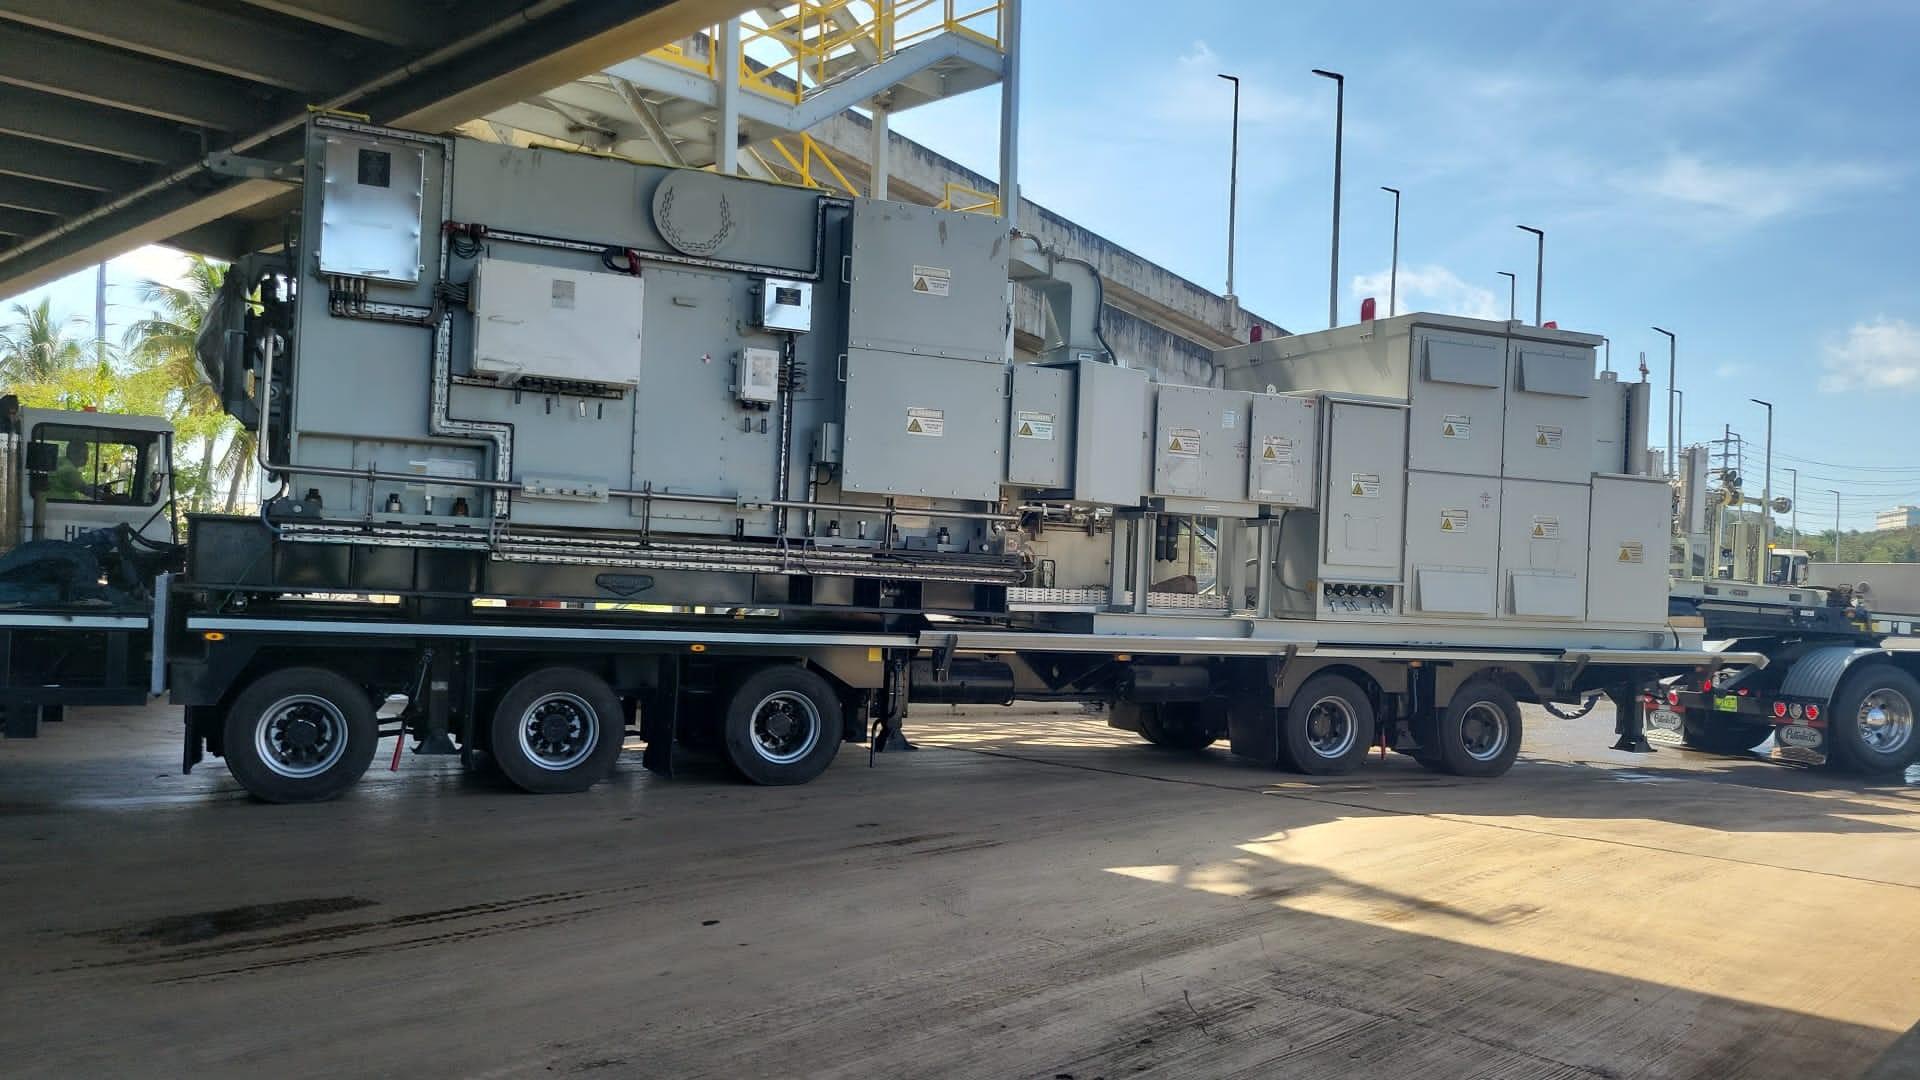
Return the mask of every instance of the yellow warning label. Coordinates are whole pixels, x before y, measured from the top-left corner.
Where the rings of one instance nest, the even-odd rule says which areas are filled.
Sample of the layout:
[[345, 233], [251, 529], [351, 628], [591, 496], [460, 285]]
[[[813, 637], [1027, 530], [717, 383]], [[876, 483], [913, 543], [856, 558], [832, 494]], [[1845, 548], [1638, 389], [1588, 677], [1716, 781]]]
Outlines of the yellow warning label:
[[926, 279], [922, 277], [915, 277], [913, 288], [915, 292], [928, 292], [928, 287]]
[[1036, 410], [1019, 410], [1017, 414], [1018, 424], [1015, 434], [1017, 438], [1043, 440], [1050, 440], [1054, 439], [1055, 413]]
[[1620, 542], [1617, 562], [1638, 564], [1644, 562], [1644, 545], [1640, 542], [1634, 541]]
[[1033, 430], [1030, 424], [1023, 422], [1020, 427], [1019, 431], [1019, 435], [1023, 437], [1033, 437]]
[[1443, 417], [1442, 437], [1449, 439], [1470, 439], [1472, 418], [1468, 415], [1460, 414], [1448, 414]]
[[1455, 434], [1455, 429], [1453, 425], [1448, 424], [1443, 427], [1443, 436], [1448, 437], [1453, 437]]
[[1166, 452], [1173, 455], [1195, 457], [1199, 456], [1201, 443], [1199, 430], [1194, 428], [1173, 428], [1168, 430], [1168, 438], [1166, 446]]
[[1545, 536], [1542, 525], [1536, 523], [1533, 527], [1532, 532], [1532, 536], [1537, 538]]
[[1535, 446], [1556, 450], [1561, 447], [1563, 439], [1563, 429], [1558, 426], [1537, 425]]
[[1530, 535], [1537, 539], [1558, 539], [1560, 530], [1558, 517], [1534, 516]]
[[906, 434], [927, 437], [944, 437], [944, 410], [910, 406], [907, 410]]
[[1263, 460], [1270, 461], [1277, 461], [1278, 456], [1275, 447], [1269, 445], [1264, 448], [1263, 455]]
[[1351, 494], [1355, 496], [1360, 496], [1364, 495], [1364, 489], [1362, 485], [1356, 482], [1351, 489]]
[[1378, 498], [1380, 494], [1381, 482], [1378, 474], [1364, 473], [1352, 473], [1350, 477], [1350, 494], [1355, 497], [1366, 498]]
[[1442, 509], [1440, 530], [1452, 533], [1459, 533], [1467, 531], [1469, 523], [1469, 511], [1465, 509]]
[[1443, 518], [1441, 526], [1441, 531], [1453, 531], [1453, 527], [1452, 522], [1448, 519]]

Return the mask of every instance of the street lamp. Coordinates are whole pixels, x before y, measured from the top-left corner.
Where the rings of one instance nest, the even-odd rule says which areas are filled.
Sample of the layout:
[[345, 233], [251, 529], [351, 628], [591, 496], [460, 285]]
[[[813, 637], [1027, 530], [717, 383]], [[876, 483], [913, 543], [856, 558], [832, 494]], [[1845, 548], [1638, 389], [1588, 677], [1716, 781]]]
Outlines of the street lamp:
[[[1763, 482], [1761, 552], [1770, 552], [1772, 531], [1771, 461], [1773, 418], [1773, 404], [1765, 400], [1750, 398], [1753, 403], [1763, 406], [1767, 412], [1767, 421], [1764, 465], [1765, 475]], [[1763, 562], [1757, 573], [1756, 584], [1764, 584], [1766, 581]]]
[[1329, 309], [1329, 329], [1338, 325], [1338, 302], [1341, 178], [1344, 102], [1344, 75], [1323, 69], [1313, 69], [1311, 74], [1333, 80], [1336, 84], [1336, 132], [1334, 161]]
[[1398, 248], [1401, 190], [1383, 185], [1380, 190], [1393, 194], [1394, 200], [1393, 235], [1390, 279], [1389, 316], [1397, 315], [1397, 278]]
[[1791, 479], [1790, 499], [1791, 503], [1790, 514], [1790, 548], [1798, 549], [1797, 515], [1798, 511], [1797, 482], [1797, 469], [1789, 467], [1783, 470], [1789, 472]]
[[1674, 406], [1675, 378], [1677, 355], [1677, 340], [1673, 332], [1656, 326], [1651, 329], [1669, 338], [1670, 349], [1668, 405], [1668, 440], [1669, 472], [1672, 473], [1673, 457], [1676, 451], [1676, 428]]
[[1515, 321], [1517, 317], [1517, 278], [1514, 272], [1498, 271], [1497, 275], [1508, 277], [1510, 285], [1510, 300], [1509, 321]]
[[1234, 275], [1237, 198], [1237, 158], [1240, 93], [1240, 79], [1235, 75], [1221, 74], [1217, 76], [1230, 82], [1233, 88], [1232, 125], [1229, 194], [1229, 214], [1227, 247], [1226, 298], [1230, 301], [1235, 300]]
[[1543, 325], [1543, 313], [1542, 296], [1544, 269], [1544, 233], [1541, 229], [1524, 225], [1516, 225], [1518, 229], [1536, 235], [1537, 247], [1536, 274], [1536, 309], [1535, 326]]

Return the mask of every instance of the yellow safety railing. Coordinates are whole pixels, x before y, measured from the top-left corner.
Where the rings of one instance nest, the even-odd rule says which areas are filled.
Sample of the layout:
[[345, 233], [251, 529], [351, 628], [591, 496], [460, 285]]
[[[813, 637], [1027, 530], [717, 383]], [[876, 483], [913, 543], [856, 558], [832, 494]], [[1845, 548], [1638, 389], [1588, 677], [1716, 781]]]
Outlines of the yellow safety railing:
[[937, 208], [947, 210], [994, 215], [1000, 214], [1000, 200], [998, 196], [960, 183], [950, 181], [945, 184], [944, 198]]
[[[738, 84], [745, 89], [797, 105], [811, 92], [854, 68], [884, 61], [903, 48], [946, 32], [963, 35], [993, 49], [1002, 49], [1003, 0], [804, 0], [778, 6], [782, 17], [764, 24], [742, 23]], [[656, 48], [648, 56], [715, 78], [720, 28], [715, 26], [702, 38], [695, 37]]]
[[807, 133], [801, 132], [798, 137], [800, 144], [800, 153], [797, 157], [779, 137], [770, 140], [772, 147], [785, 161], [790, 171], [796, 175], [800, 184], [810, 188], [830, 190], [829, 185], [814, 176], [813, 169], [816, 161], [835, 182], [839, 190], [851, 195], [860, 194], [834, 162], [824, 146]]

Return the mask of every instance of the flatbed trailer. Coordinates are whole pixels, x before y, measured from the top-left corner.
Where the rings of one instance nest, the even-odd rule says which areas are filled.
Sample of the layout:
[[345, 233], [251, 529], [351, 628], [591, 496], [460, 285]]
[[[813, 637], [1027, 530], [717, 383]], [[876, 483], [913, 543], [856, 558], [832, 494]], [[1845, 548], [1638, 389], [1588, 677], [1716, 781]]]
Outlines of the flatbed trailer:
[[[1663, 648], [1328, 640], [1340, 626], [1227, 619], [1201, 633], [1041, 630], [1018, 619], [964, 620], [919, 611], [736, 609], [718, 613], [640, 609], [566, 597], [502, 597], [488, 602], [420, 587], [387, 594], [289, 591], [289, 582], [197, 584], [190, 574], [158, 580], [151, 615], [0, 614], [0, 629], [15, 650], [82, 651], [99, 659], [88, 679], [26, 685], [16, 662], [0, 695], [40, 710], [83, 704], [135, 704], [160, 693], [184, 709], [182, 769], [219, 755], [248, 792], [268, 801], [307, 801], [337, 796], [367, 771], [381, 738], [410, 739], [416, 753], [451, 753], [533, 792], [580, 791], [607, 775], [630, 734], [644, 740], [643, 766], [670, 776], [682, 750], [714, 753], [756, 784], [802, 783], [819, 774], [849, 741], [880, 751], [909, 747], [903, 733], [911, 703], [1009, 704], [1017, 700], [1103, 702], [1111, 723], [1166, 747], [1196, 749], [1224, 739], [1236, 755], [1313, 774], [1350, 772], [1376, 746], [1397, 749], [1440, 771], [1494, 777], [1510, 768], [1523, 734], [1519, 702], [1574, 702], [1600, 692], [1621, 705], [1620, 746], [1638, 742], [1641, 707], [1664, 678], [1697, 677], [1764, 661], [1756, 655], [1682, 647]], [[458, 554], [420, 555], [422, 581], [446, 574]]]
[[1876, 613], [1840, 594], [1812, 588], [1719, 581], [1682, 583], [1675, 591], [1676, 608], [1700, 617], [1708, 639], [1724, 642], [1727, 648], [1766, 656], [1766, 664], [1725, 670], [1713, 677], [1671, 679], [1649, 705], [1648, 730], [1655, 739], [1722, 753], [1745, 753], [1771, 740], [1770, 758], [1805, 765], [1833, 765], [1868, 774], [1898, 773], [1920, 759], [1920, 739], [1916, 739], [1916, 709], [1920, 707], [1920, 652], [1898, 647], [1914, 638], [1914, 617]]

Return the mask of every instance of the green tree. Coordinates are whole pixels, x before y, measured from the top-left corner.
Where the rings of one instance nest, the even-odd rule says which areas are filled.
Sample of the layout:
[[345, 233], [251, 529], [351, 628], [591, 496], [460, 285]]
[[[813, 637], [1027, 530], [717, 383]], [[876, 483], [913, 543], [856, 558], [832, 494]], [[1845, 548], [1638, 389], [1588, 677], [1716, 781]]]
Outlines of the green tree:
[[194, 345], [224, 278], [226, 266], [197, 255], [190, 256], [184, 281], [177, 286], [145, 279], [136, 285], [140, 302], [157, 306], [155, 314], [132, 325], [125, 336], [125, 350], [137, 373], [156, 379], [173, 390], [168, 414], [176, 426], [176, 447], [198, 453], [197, 467], [176, 468], [176, 488], [191, 508], [204, 511], [213, 508], [215, 482], [226, 479], [224, 510], [234, 511], [243, 482], [252, 475], [253, 437], [223, 412], [217, 389], [207, 382], [195, 359]]
[[75, 319], [56, 319], [52, 313], [50, 298], [44, 298], [36, 305], [15, 302], [11, 308], [15, 320], [0, 329], [0, 379], [10, 386], [51, 382], [85, 363], [87, 359], [86, 343], [68, 332], [81, 324]]

